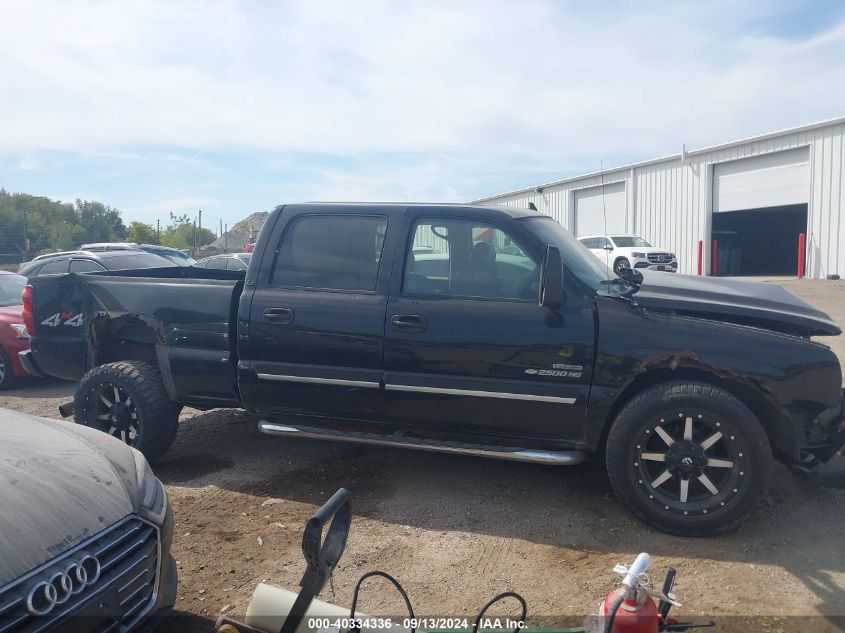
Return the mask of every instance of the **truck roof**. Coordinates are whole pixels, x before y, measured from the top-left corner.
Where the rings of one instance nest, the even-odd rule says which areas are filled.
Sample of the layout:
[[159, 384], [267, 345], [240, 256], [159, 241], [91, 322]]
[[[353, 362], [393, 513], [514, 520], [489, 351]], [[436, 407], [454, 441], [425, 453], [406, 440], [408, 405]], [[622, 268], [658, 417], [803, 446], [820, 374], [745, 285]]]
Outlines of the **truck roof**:
[[278, 205], [275, 210], [279, 210], [290, 207], [299, 210], [326, 211], [344, 209], [351, 211], [362, 209], [370, 209], [377, 208], [384, 213], [400, 213], [407, 209], [440, 209], [444, 208], [474, 210], [491, 210], [514, 218], [531, 217], [549, 217], [537, 211], [525, 208], [500, 205], [478, 205], [462, 203], [382, 202], [335, 202], [314, 201], [310, 202]]

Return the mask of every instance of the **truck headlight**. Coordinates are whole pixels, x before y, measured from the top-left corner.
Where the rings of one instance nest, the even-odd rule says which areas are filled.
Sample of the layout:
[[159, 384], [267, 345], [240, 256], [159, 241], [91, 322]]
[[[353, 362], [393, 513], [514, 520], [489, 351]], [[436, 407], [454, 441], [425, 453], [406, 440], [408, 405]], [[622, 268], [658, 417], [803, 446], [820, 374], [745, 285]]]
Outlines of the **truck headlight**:
[[147, 461], [139, 451], [133, 449], [133, 454], [135, 461], [138, 486], [138, 501], [140, 514], [160, 525], [164, 519], [167, 503], [166, 493], [162, 484], [155, 476]]
[[644, 253], [634, 252], [632, 253], [632, 257], [640, 259], [642, 259], [646, 258], [646, 255]]

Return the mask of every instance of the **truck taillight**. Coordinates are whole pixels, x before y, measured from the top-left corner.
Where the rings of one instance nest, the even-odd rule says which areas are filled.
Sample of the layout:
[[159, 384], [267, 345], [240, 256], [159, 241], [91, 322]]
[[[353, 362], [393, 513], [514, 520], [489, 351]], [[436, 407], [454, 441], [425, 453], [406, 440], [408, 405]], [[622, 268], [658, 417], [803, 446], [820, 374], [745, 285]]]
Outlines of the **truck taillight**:
[[22, 317], [27, 331], [30, 336], [34, 336], [36, 332], [36, 327], [34, 319], [33, 304], [33, 287], [28, 285], [24, 289], [22, 293], [22, 302], [23, 306], [22, 313]]

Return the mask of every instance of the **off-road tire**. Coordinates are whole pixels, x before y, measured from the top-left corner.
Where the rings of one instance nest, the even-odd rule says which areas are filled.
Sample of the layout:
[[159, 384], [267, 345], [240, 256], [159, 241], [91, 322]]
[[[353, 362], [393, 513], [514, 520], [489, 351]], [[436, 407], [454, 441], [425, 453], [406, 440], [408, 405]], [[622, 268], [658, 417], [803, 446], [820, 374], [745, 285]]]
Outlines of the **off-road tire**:
[[77, 423], [109, 432], [112, 422], [97, 420], [97, 414], [100, 408], [100, 395], [105, 391], [117, 389], [131, 397], [130, 405], [134, 405], [136, 416], [136, 436], [133, 441], [125, 441], [144, 454], [148, 460], [153, 460], [165, 454], [175, 439], [178, 427], [179, 406], [170, 399], [157, 366], [151, 362], [133, 361], [121, 361], [97, 366], [86, 373], [76, 390], [74, 404], [74, 418]]
[[0, 349], [0, 390], [11, 388], [15, 383], [17, 378], [14, 373], [9, 357], [1, 347]]
[[[769, 440], [759, 420], [740, 400], [724, 390], [702, 382], [680, 381], [654, 385], [626, 403], [613, 422], [608, 435], [605, 455], [609, 479], [617, 496], [624, 501], [634, 514], [661, 531], [684, 536], [703, 536], [734, 528], [753, 508], [766, 489], [773, 461]], [[668, 444], [664, 437], [672, 438], [673, 444]]]

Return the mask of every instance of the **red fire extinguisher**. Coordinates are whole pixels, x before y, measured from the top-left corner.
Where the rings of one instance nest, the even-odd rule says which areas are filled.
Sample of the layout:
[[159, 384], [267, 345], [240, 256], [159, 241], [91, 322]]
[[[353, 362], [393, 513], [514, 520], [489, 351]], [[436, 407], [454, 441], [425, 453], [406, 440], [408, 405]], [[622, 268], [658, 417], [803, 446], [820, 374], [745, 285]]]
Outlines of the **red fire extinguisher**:
[[[613, 570], [623, 576], [621, 585], [608, 594], [599, 606], [597, 615], [586, 623], [585, 629], [590, 633], [656, 633], [672, 629], [680, 624], [668, 618], [668, 613], [672, 605], [681, 606], [672, 592], [675, 578], [675, 569], [669, 568], [662, 592], [648, 588], [643, 580], [650, 563], [650, 555], [641, 552], [630, 567], [618, 564]], [[708, 626], [702, 623], [696, 624], [681, 625], [684, 629], [698, 626]], [[660, 600], [656, 604], [654, 598]]]

